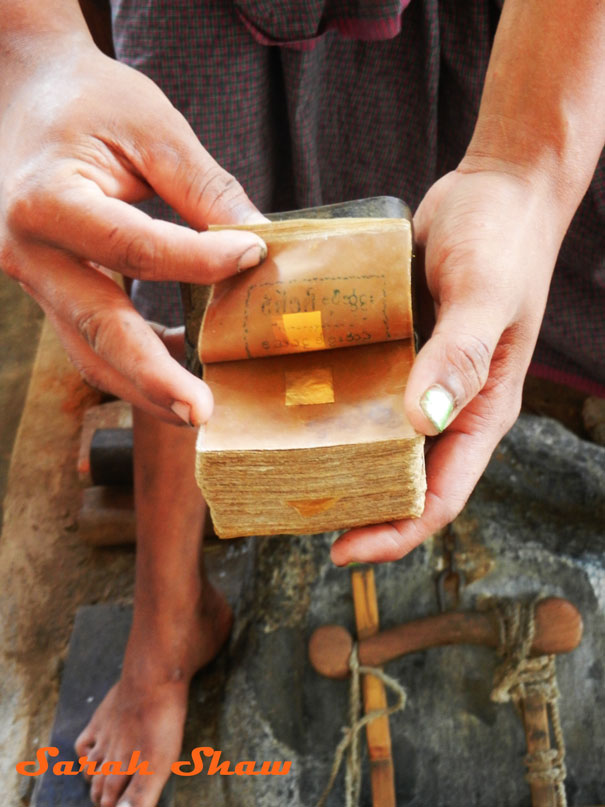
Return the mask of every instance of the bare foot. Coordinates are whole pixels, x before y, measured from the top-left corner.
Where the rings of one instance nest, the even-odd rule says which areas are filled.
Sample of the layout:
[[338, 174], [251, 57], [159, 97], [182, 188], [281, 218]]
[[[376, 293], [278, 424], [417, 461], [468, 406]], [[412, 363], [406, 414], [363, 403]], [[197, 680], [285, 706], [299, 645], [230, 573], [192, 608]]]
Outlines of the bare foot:
[[91, 777], [91, 801], [101, 807], [154, 807], [170, 774], [170, 767], [180, 754], [190, 680], [196, 671], [209, 662], [221, 648], [229, 634], [232, 622], [232, 613], [223, 596], [206, 582], [202, 607], [199, 602], [181, 603], [170, 602], [165, 608], [154, 607], [152, 614], [135, 617], [126, 652], [121, 679], [109, 692], [76, 742], [75, 748], [79, 757], [84, 755], [97, 763], [97, 769], [106, 761], [120, 761], [122, 770], [126, 769], [134, 751], [140, 751], [140, 761], [148, 760], [151, 775], [96, 775]]

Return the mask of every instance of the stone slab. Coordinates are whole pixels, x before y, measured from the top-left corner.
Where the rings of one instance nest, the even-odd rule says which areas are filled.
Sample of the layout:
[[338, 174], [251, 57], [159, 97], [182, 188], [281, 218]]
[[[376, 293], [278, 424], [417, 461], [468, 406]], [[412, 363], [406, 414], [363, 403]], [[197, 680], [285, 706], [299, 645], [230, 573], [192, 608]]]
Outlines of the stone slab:
[[[557, 659], [563, 729], [567, 744], [567, 794], [569, 807], [605, 804], [605, 449], [582, 440], [548, 418], [522, 416], [500, 445], [462, 515], [452, 525], [458, 541], [457, 559], [465, 574], [460, 607], [474, 609], [484, 597], [526, 598], [540, 593], [566, 597], [577, 605], [584, 618], [584, 638], [578, 650]], [[252, 542], [255, 569], [246, 579], [229, 652], [214, 682], [202, 676], [195, 680], [184, 754], [195, 745], [210, 744], [227, 760], [292, 760], [291, 773], [281, 777], [192, 777], [185, 792], [178, 783], [175, 807], [313, 807], [327, 781], [335, 748], [347, 719], [347, 683], [323, 679], [311, 669], [307, 655], [308, 638], [317, 626], [333, 621], [355, 630], [349, 571], [332, 567], [328, 550], [335, 535], [257, 539]], [[530, 807], [530, 792], [524, 777], [525, 742], [521, 723], [511, 704], [493, 704], [489, 696], [498, 659], [494, 650], [480, 647], [451, 646], [415, 653], [387, 664], [385, 670], [403, 684], [408, 694], [407, 708], [390, 719], [398, 807]], [[385, 628], [436, 612], [435, 578], [443, 567], [442, 539], [436, 535], [401, 561], [375, 567], [381, 626]], [[371, 807], [367, 755], [364, 747], [361, 807]], [[345, 801], [341, 773], [326, 807], [342, 807]]]
[[[87, 723], [106, 693], [119, 677], [125, 647], [132, 618], [132, 607], [114, 604], [99, 604], [81, 607], [77, 612], [61, 679], [58, 704], [50, 739], [46, 744], [59, 748], [59, 755], [49, 761], [53, 764], [60, 761], [77, 760], [73, 748], [75, 740]], [[236, 541], [211, 545], [205, 554], [205, 563], [209, 576], [215, 585], [221, 586], [237, 614], [243, 582], [250, 573], [250, 544]], [[212, 712], [221, 709], [226, 670], [226, 656], [222, 655], [196, 678], [190, 710], [194, 718], [197, 714], [204, 719], [206, 734], [198, 734], [193, 741], [195, 745], [213, 744], [207, 732], [212, 723]], [[34, 793], [32, 807], [91, 807], [87, 785], [83, 777], [54, 776], [49, 769], [40, 779]], [[177, 783], [180, 789], [187, 790], [187, 780], [183, 778], [182, 787], [177, 777], [172, 777], [164, 789], [157, 807], [172, 807]], [[200, 704], [199, 691], [201, 686], [204, 693]]]
[[[56, 714], [49, 745], [59, 748], [59, 755], [51, 760], [52, 764], [61, 761], [78, 761], [74, 749], [74, 742], [87, 723], [107, 692], [119, 677], [124, 652], [132, 617], [131, 607], [107, 604], [82, 607], [78, 610], [63, 672]], [[88, 785], [83, 776], [62, 776], [54, 775], [51, 768], [42, 776], [34, 794], [33, 807], [91, 807]], [[171, 807], [173, 802], [174, 780], [169, 780], [157, 807]]]

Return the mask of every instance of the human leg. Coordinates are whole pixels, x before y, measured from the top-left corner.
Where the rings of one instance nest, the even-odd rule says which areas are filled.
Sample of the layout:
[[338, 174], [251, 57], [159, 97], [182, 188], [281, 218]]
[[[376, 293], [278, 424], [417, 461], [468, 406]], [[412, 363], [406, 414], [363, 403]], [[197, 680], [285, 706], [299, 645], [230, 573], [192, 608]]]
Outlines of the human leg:
[[102, 807], [126, 804], [130, 807], [155, 807], [160, 792], [180, 751], [189, 685], [193, 674], [212, 659], [225, 641], [231, 626], [231, 612], [222, 595], [207, 582], [202, 567], [202, 533], [205, 505], [194, 479], [194, 431], [163, 423], [135, 409], [134, 425], [135, 445], [135, 499], [137, 511], [137, 556], [133, 622], [120, 679], [108, 694], [76, 742], [76, 751], [101, 765], [105, 761], [120, 761], [124, 770], [134, 751], [141, 751], [140, 760], [148, 760], [151, 774], [92, 776], [91, 800]]

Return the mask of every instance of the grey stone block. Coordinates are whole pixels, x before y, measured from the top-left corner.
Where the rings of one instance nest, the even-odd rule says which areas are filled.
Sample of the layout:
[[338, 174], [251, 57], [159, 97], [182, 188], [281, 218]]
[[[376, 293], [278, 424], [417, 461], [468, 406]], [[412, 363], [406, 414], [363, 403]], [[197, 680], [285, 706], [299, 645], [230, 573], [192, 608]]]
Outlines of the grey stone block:
[[[467, 576], [460, 607], [474, 608], [483, 596], [524, 597], [540, 593], [570, 598], [583, 614], [585, 630], [581, 647], [557, 660], [563, 727], [567, 742], [567, 791], [570, 807], [605, 804], [605, 450], [575, 437], [554, 421], [524, 415], [500, 445], [465, 510], [452, 526], [460, 541], [460, 563]], [[197, 781], [194, 801], [177, 801], [178, 807], [221, 805], [228, 807], [313, 807], [328, 778], [333, 755], [347, 717], [347, 683], [322, 679], [307, 663], [307, 642], [314, 628], [331, 621], [355, 629], [348, 570], [335, 569], [328, 558], [332, 535], [291, 538], [256, 539], [254, 574], [249, 577], [227, 667], [223, 702], [215, 726], [215, 741], [226, 759], [292, 759], [292, 772], [286, 777], [222, 777], [220, 792]], [[525, 740], [521, 723], [511, 704], [497, 705], [488, 699], [498, 656], [489, 648], [453, 646], [413, 654], [387, 664], [386, 671], [400, 680], [408, 692], [408, 708], [390, 719], [399, 807], [530, 807], [530, 796], [524, 773]], [[440, 540], [435, 537], [398, 562], [375, 567], [382, 628], [436, 612], [435, 582], [442, 556]], [[367, 759], [364, 749], [362, 807], [371, 806]], [[328, 800], [329, 807], [343, 807], [342, 776]]]
[[[234, 629], [228, 650], [193, 680], [182, 760], [198, 745], [221, 750], [222, 760], [292, 760], [291, 772], [285, 776], [210, 776], [177, 777], [174, 807], [313, 807], [326, 782], [347, 713], [347, 683], [320, 678], [307, 660], [307, 642], [314, 628], [331, 621], [355, 629], [348, 570], [333, 568], [328, 555], [334, 535], [227, 542], [208, 560], [215, 581], [228, 587], [229, 599], [237, 605]], [[567, 744], [567, 792], [570, 807], [605, 804], [605, 448], [582, 441], [549, 419], [523, 416], [501, 443], [462, 515], [452, 525], [459, 542], [458, 560], [466, 576], [460, 607], [474, 608], [484, 596], [525, 597], [539, 593], [568, 597], [584, 615], [584, 638], [578, 650], [557, 659], [563, 729]], [[407, 710], [390, 718], [398, 807], [530, 807], [530, 794], [524, 778], [524, 732], [511, 704], [497, 705], [488, 699], [497, 657], [489, 648], [453, 646], [413, 654], [386, 664], [386, 671], [400, 680], [408, 692]], [[122, 650], [117, 650], [116, 632], [127, 637], [126, 614], [119, 608], [75, 633], [70, 656], [87, 657], [86, 668], [66, 665], [63, 685], [69, 689], [70, 717], [57, 715], [56, 744], [71, 754], [71, 744], [104, 691], [117, 676]], [[384, 628], [437, 611], [434, 580], [441, 568], [442, 550], [438, 535], [400, 561], [375, 567], [381, 624]], [[37, 801], [37, 807], [85, 807], [86, 801]], [[343, 807], [344, 797], [341, 777], [328, 801], [328, 807]], [[371, 806], [366, 751], [361, 807]], [[105, 654], [115, 651], [113, 667], [102, 675]], [[92, 693], [96, 703], [85, 703]]]
[[[57, 776], [52, 773], [52, 765], [60, 761], [78, 761], [73, 747], [76, 739], [107, 692], [119, 677], [125, 647], [132, 617], [131, 608], [117, 605], [104, 604], [84, 607], [77, 612], [61, 683], [58, 706], [49, 745], [59, 748], [59, 756], [49, 759], [49, 770], [42, 776], [34, 794], [33, 807], [91, 807], [88, 786], [83, 776]], [[172, 780], [163, 793], [158, 807], [171, 807], [174, 787]]]

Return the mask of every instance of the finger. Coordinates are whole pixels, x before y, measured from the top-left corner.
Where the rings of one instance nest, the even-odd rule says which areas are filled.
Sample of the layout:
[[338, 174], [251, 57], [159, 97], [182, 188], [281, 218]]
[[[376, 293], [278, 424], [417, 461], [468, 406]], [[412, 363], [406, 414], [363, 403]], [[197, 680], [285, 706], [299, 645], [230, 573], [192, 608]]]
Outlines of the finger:
[[436, 326], [431, 337], [417, 355], [409, 376], [405, 394], [405, 404], [406, 412], [414, 428], [421, 433], [432, 435], [442, 432], [464, 407], [482, 390], [488, 378], [493, 355], [507, 325], [503, 312], [496, 307], [488, 307], [472, 298], [459, 305], [449, 304], [441, 306]]
[[39, 303], [52, 323], [71, 361], [87, 383], [96, 388], [109, 393], [121, 399], [128, 401], [138, 408], [161, 420], [177, 425], [192, 425], [190, 410], [179, 406], [169, 409], [152, 404], [131, 381], [118, 372], [105, 361], [95, 354], [91, 347], [75, 329], [58, 320], [54, 311], [43, 303]]
[[46, 184], [29, 193], [26, 204], [16, 206], [11, 217], [11, 227], [83, 259], [92, 260], [108, 268], [134, 278], [149, 280], [165, 280], [209, 284], [260, 263], [266, 255], [266, 245], [260, 237], [249, 231], [222, 231], [201, 233], [170, 222], [154, 219], [126, 202], [106, 196], [95, 183], [81, 177], [71, 177], [67, 187]]
[[148, 325], [158, 336], [164, 344], [172, 357], [181, 363], [185, 361], [185, 330], [184, 326], [169, 328], [161, 324], [147, 320]]
[[266, 221], [249, 199], [239, 182], [219, 165], [205, 149], [184, 117], [170, 104], [164, 117], [147, 120], [141, 117], [133, 160], [135, 166], [153, 189], [193, 227], [203, 230], [209, 223], [224, 224], [251, 223]]
[[496, 445], [517, 417], [520, 405], [520, 384], [512, 390], [505, 386], [497, 390], [491, 389], [479, 395], [467, 412], [463, 412], [446, 433], [433, 443], [427, 455], [427, 492], [424, 512], [420, 518], [397, 521], [391, 523], [353, 529], [342, 536], [332, 545], [331, 555], [333, 562], [340, 566], [352, 562], [385, 562], [401, 558], [438, 530], [450, 523], [460, 513], [486, 466]]
[[[206, 421], [212, 410], [212, 396], [204, 382], [189, 373], [171, 357], [161, 340], [134, 309], [129, 299], [119, 287], [104, 275], [85, 267], [57, 252], [49, 258], [49, 250], [42, 250], [47, 266], [52, 258], [51, 271], [40, 273], [34, 295], [58, 325], [71, 350], [72, 357], [92, 382], [130, 400], [137, 397], [167, 413], [172, 411], [195, 426]], [[83, 351], [82, 338], [90, 350]]]
[[[384, 562], [399, 559], [416, 547], [432, 534], [450, 522], [460, 511], [482, 472], [494, 446], [486, 446], [482, 439], [475, 439], [470, 435], [449, 432], [440, 438], [427, 457], [427, 492], [424, 512], [421, 518], [403, 520], [385, 524], [356, 528], [341, 536], [332, 546], [331, 555], [333, 562], [339, 566], [352, 562]], [[452, 471], [454, 477], [448, 490], [444, 489], [443, 482]], [[463, 474], [458, 474], [457, 462], [465, 470]]]

